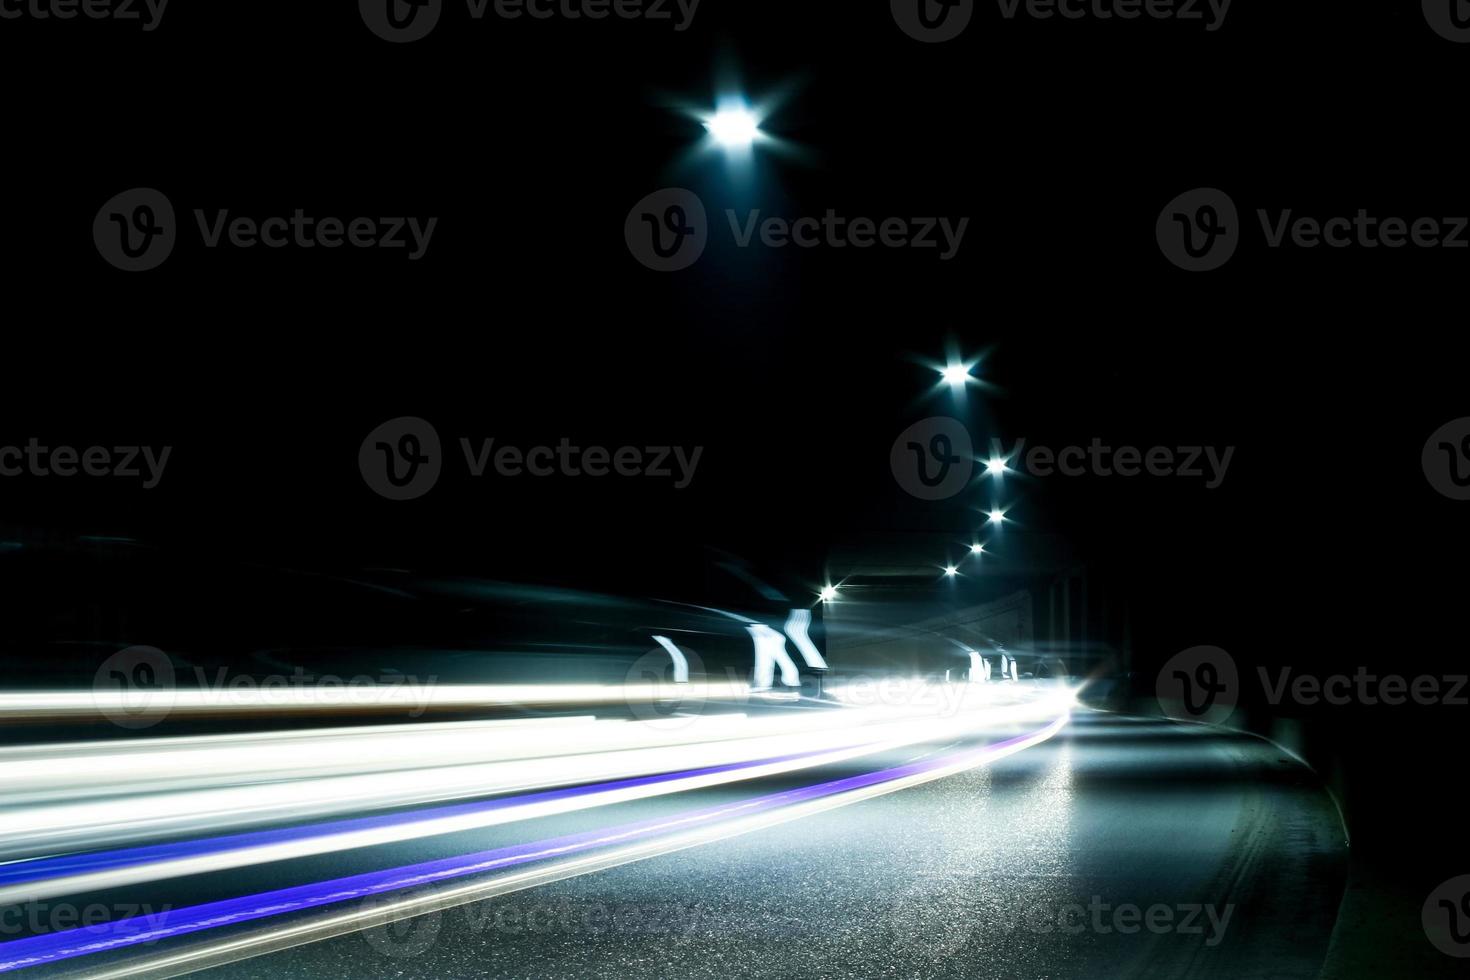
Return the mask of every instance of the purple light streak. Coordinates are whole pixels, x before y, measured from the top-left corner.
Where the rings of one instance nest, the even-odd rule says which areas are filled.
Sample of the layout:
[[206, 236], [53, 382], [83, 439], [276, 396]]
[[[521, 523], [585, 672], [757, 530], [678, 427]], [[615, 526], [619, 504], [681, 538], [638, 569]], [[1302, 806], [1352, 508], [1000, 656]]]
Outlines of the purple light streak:
[[471, 854], [202, 904], [169, 912], [36, 936], [0, 944], [0, 973], [147, 944], [212, 929], [356, 900], [557, 857], [562, 857], [675, 832], [723, 819], [743, 818], [785, 806], [842, 793], [964, 763], [974, 765], [1009, 748], [1030, 746], [1051, 737], [1063, 728], [1071, 716], [1066, 713], [1042, 729], [979, 748], [923, 759], [906, 765], [765, 795], [736, 803], [700, 808], [669, 816]]

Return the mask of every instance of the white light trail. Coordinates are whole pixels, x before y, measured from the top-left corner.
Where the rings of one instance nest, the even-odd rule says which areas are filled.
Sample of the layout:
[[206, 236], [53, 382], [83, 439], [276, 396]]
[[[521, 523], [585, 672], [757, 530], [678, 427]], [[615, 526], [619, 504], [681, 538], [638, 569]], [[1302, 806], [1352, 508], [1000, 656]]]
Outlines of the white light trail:
[[[1041, 697], [963, 697], [957, 701], [767, 715], [711, 717], [688, 727], [584, 721], [550, 728], [511, 727], [490, 745], [522, 756], [474, 765], [442, 765], [393, 771], [163, 792], [135, 792], [167, 765], [178, 767], [190, 778], [227, 764], [219, 754], [272, 753], [278, 762], [317, 750], [277, 737], [234, 746], [222, 737], [179, 739], [148, 752], [133, 747], [109, 753], [92, 743], [72, 756], [51, 749], [49, 757], [25, 758], [13, 751], [0, 758], [0, 782], [52, 791], [82, 784], [117, 763], [133, 760], [135, 783], [114, 783], [116, 797], [13, 808], [0, 832], [0, 855], [55, 854], [157, 837], [197, 837], [262, 821], [297, 820], [424, 802], [474, 798], [541, 787], [593, 783], [632, 776], [776, 760], [730, 772], [707, 773], [569, 798], [444, 817], [432, 815], [386, 827], [323, 833], [294, 840], [0, 887], [0, 903], [36, 901], [49, 897], [447, 833], [821, 765], [905, 745], [953, 739], [981, 728], [1052, 718], [1072, 705], [1072, 692], [1060, 689]], [[381, 733], [362, 738], [333, 734], [316, 746], [338, 760], [350, 758]], [[526, 759], [528, 745], [544, 750], [573, 744], [582, 751]], [[644, 747], [587, 753], [588, 744], [608, 749], [641, 741]], [[814, 753], [802, 759], [781, 758], [797, 753]], [[952, 685], [957, 692], [971, 691], [970, 685]], [[454, 733], [462, 742], [468, 728]]]
[[771, 828], [970, 770], [1029, 749], [1054, 737], [1070, 720], [1066, 711], [1037, 732], [974, 752], [964, 753], [951, 764], [850, 791], [812, 799], [750, 815], [740, 815], [741, 804], [732, 804], [728, 819], [672, 817], [661, 835], [646, 841], [623, 844], [615, 832], [599, 843], [617, 845], [594, 853], [559, 859], [483, 880], [446, 885], [384, 904], [357, 902], [327, 918], [284, 924], [224, 941], [176, 950], [167, 949], [142, 961], [98, 970], [90, 974], [97, 980], [121, 980], [145, 969], [155, 976], [172, 976], [236, 962], [263, 953], [321, 940], [593, 872]]
[[[668, 698], [667, 689], [655, 683], [595, 684], [445, 685], [416, 684], [321, 687], [238, 687], [154, 690], [146, 692], [147, 708], [151, 715], [301, 712], [356, 709], [422, 711], [432, 708], [470, 709], [511, 705], [581, 705], [650, 702]], [[101, 690], [81, 692], [0, 693], [0, 721], [31, 721], [97, 716], [138, 710], [139, 692]], [[749, 694], [749, 685], [736, 682], [710, 682], [703, 685], [702, 697], [742, 699]]]

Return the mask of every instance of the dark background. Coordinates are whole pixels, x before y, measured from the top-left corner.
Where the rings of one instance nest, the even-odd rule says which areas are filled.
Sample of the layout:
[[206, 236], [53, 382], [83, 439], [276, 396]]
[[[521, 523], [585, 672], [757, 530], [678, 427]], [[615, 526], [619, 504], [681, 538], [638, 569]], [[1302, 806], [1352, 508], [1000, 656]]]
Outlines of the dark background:
[[[1086, 479], [1029, 483], [1017, 504], [1019, 526], [1058, 534], [1130, 603], [1141, 692], [1152, 688], [1151, 667], [1195, 643], [1222, 645], [1242, 664], [1349, 673], [1360, 664], [1406, 675], [1464, 673], [1462, 557], [1470, 540], [1470, 506], [1436, 494], [1419, 467], [1422, 444], [1439, 425], [1466, 414], [1462, 298], [1467, 252], [1266, 249], [1254, 209], [1412, 217], [1467, 214], [1458, 96], [1470, 53], [1430, 32], [1417, 5], [1235, 4], [1217, 33], [1191, 22], [1003, 21], [987, 3], [960, 40], [922, 46], [898, 31], [885, 5], [704, 0], [689, 32], [642, 21], [473, 21], [453, 2], [429, 39], [395, 47], [369, 34], [352, 4], [176, 4], [153, 33], [120, 23], [0, 21], [8, 194], [0, 233], [7, 304], [0, 443], [172, 444], [166, 479], [152, 492], [83, 479], [0, 481], [0, 525], [24, 542], [115, 534], [169, 549], [208, 577], [234, 562], [339, 570], [395, 566], [696, 601], [718, 588], [709, 549], [735, 553], [772, 575], [820, 586], [831, 548], [876, 532], [973, 528], [975, 497], [922, 506], [893, 486], [887, 451], [903, 426], [948, 407], [923, 364], [954, 342], [996, 388], [971, 395], [977, 430], [1049, 444], [1237, 446], [1224, 487], [1206, 492], [1200, 480]], [[1466, 708], [1281, 709], [1310, 717], [1344, 764], [1356, 852], [1430, 885], [1467, 869], [1460, 805]], [[692, 271], [660, 276], [635, 263], [622, 242], [623, 217], [641, 196], [671, 184], [698, 189], [713, 212], [751, 198], [771, 213], [970, 217], [959, 258], [884, 250], [711, 251]], [[393, 505], [371, 494], [356, 471], [357, 445], [376, 424], [404, 414], [429, 418], [449, 444], [462, 435], [519, 444], [702, 445], [706, 452], [690, 490], [636, 481], [470, 481], [452, 470], [424, 501]], [[428, 257], [409, 263], [401, 252], [201, 249], [192, 227], [160, 270], [127, 276], [101, 261], [90, 222], [105, 199], [135, 185], [160, 188], [187, 222], [195, 206], [252, 215], [439, 216]], [[748, 92], [793, 91], [766, 128], [804, 150], [799, 159], [762, 155], [752, 188], [737, 192], [714, 159], [686, 159], [701, 132], [669, 103], [709, 104], [721, 65], [738, 67]], [[1201, 185], [1231, 194], [1251, 234], [1222, 271], [1187, 275], [1160, 256], [1153, 221], [1171, 197]], [[987, 598], [982, 576], [935, 605]]]

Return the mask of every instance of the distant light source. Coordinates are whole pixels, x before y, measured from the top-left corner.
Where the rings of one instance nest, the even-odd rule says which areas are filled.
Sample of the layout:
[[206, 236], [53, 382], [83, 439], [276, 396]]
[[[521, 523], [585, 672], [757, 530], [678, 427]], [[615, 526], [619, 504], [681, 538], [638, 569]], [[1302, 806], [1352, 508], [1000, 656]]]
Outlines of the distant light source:
[[1002, 475], [1009, 471], [1005, 457], [987, 459], [986, 466], [986, 472], [991, 475], [996, 476]]
[[1007, 520], [1004, 510], [996, 508], [989, 511], [987, 515], [991, 523], [1000, 524]]
[[972, 378], [970, 372], [970, 365], [951, 363], [941, 370], [941, 374], [944, 381], [953, 387], [959, 388], [967, 384]]
[[705, 126], [715, 141], [723, 147], [734, 149], [746, 148], [752, 145], [760, 135], [759, 121], [755, 115], [747, 109], [728, 109], [720, 111], [705, 121]]
[[945, 568], [945, 575], [948, 577], [955, 577], [958, 573], [958, 568], [952, 565]]
[[837, 588], [831, 585], [827, 585], [820, 591], [820, 599], [824, 602], [830, 602], [836, 600], [839, 595]]
[[970, 550], [972, 555], [979, 555], [984, 553], [986, 549], [983, 545], [976, 543], [971, 546]]

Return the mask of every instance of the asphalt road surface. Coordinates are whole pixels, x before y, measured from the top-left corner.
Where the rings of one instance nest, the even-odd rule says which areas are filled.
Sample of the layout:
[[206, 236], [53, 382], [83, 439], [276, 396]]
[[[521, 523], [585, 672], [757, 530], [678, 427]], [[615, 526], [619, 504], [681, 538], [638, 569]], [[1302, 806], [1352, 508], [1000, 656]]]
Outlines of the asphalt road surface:
[[[1079, 710], [1065, 733], [1025, 751], [963, 773], [767, 829], [223, 966], [198, 975], [213, 978], [401, 977], [733, 978], [749, 976], [1063, 978], [1132, 977], [1315, 978], [1326, 953], [1344, 886], [1347, 848], [1337, 809], [1313, 774], [1262, 740], [1192, 726]], [[634, 804], [635, 815], [689, 805], [687, 794]], [[608, 818], [606, 810], [562, 821]], [[943, 747], [906, 749], [907, 758]]]

